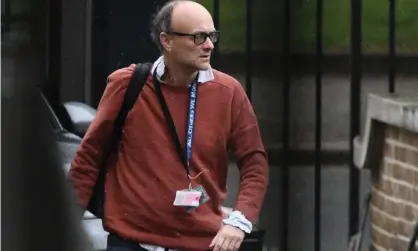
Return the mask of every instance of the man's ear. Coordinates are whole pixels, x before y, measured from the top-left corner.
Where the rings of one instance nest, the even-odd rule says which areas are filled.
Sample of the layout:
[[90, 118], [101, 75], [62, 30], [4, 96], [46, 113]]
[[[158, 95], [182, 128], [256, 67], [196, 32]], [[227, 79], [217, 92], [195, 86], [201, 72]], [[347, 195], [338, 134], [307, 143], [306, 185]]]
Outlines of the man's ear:
[[161, 32], [160, 35], [160, 42], [162, 46], [165, 51], [170, 52], [172, 48], [172, 40], [168, 34], [163, 32]]

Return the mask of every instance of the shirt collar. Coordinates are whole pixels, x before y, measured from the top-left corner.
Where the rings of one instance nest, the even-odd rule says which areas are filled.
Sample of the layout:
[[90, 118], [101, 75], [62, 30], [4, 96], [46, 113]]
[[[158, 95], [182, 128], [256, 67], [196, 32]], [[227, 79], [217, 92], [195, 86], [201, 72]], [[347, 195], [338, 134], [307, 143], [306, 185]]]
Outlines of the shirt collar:
[[[152, 67], [151, 72], [153, 75], [156, 70], [156, 75], [159, 81], [163, 82], [161, 78], [163, 75], [165, 71], [164, 57], [162, 56], [160, 56], [154, 63]], [[198, 82], [201, 83], [205, 83], [214, 80], [214, 75], [211, 67], [210, 67], [206, 70], [200, 70], [198, 76]]]

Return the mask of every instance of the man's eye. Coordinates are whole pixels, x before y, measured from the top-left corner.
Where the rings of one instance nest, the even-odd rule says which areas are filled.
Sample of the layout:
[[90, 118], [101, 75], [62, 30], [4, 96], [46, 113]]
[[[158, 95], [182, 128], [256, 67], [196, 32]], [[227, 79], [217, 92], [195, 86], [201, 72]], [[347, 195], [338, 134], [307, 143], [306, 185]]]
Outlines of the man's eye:
[[200, 39], [204, 39], [205, 38], [205, 34], [196, 34], [196, 38], [200, 40]]

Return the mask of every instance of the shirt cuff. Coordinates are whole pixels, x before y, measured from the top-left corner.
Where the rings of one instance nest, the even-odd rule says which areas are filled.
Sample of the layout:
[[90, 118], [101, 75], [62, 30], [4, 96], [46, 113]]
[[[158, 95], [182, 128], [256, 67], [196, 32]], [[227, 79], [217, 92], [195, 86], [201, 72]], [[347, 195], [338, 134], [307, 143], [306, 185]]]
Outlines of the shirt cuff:
[[248, 234], [251, 233], [253, 227], [251, 222], [239, 211], [234, 211], [230, 213], [229, 213], [227, 217], [221, 221], [224, 223], [224, 224], [233, 226], [238, 228]]

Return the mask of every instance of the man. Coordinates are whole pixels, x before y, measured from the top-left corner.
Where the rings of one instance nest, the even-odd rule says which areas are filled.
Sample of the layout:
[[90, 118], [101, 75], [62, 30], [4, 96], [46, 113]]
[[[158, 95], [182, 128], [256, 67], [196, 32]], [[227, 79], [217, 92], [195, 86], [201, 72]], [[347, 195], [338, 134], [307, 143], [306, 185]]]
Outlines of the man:
[[[203, 6], [192, 1], [170, 1], [158, 12], [153, 23], [152, 35], [163, 55], [156, 61], [135, 105], [127, 116], [119, 148], [108, 165], [104, 227], [110, 234], [108, 241], [108, 251], [125, 250], [238, 250], [245, 234], [250, 232], [260, 210], [268, 182], [268, 162], [253, 109], [240, 83], [230, 76], [212, 69], [210, 65], [210, 56], [219, 34], [215, 29], [211, 15]], [[107, 141], [134, 69], [132, 65], [116, 71], [109, 76], [107, 86], [98, 108], [97, 115], [86, 134], [73, 162], [71, 176], [76, 188], [80, 205], [86, 207], [90, 198], [95, 179], [98, 174], [98, 164], [101, 157], [101, 148]], [[220, 208], [226, 196], [226, 188], [229, 148], [235, 156], [241, 176], [239, 195], [233, 212], [225, 219]], [[175, 147], [181, 144], [180, 150]]]

